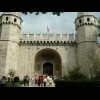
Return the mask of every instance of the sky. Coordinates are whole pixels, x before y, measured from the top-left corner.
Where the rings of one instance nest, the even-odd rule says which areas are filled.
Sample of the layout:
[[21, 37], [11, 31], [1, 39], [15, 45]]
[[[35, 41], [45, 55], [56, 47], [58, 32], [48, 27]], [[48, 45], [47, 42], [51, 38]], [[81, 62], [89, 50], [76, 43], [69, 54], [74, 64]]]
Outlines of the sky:
[[[53, 14], [50, 12], [46, 13], [48, 14], [42, 14], [40, 13], [39, 15], [31, 14], [26, 15], [22, 14], [22, 21], [23, 19], [22, 28], [22, 33], [27, 33], [25, 34], [30, 33], [46, 33], [47, 31], [47, 26], [48, 26], [50, 33], [70, 33], [68, 34], [76, 33], [75, 29], [75, 25], [74, 23], [75, 19], [77, 16], [77, 12], [65, 12], [59, 16], [55, 15], [51, 15]], [[93, 16], [94, 14], [97, 18], [100, 17], [100, 12], [93, 12]], [[3, 12], [0, 12], [0, 16], [2, 13]]]

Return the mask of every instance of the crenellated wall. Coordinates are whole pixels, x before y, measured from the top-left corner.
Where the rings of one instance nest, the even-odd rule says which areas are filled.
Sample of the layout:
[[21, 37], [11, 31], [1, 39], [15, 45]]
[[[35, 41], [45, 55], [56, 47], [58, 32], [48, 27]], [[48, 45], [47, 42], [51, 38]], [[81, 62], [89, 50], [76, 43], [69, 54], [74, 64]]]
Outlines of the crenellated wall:
[[51, 34], [47, 33], [38, 33], [40, 34], [36, 33], [30, 34], [31, 33], [27, 34], [22, 34], [21, 37], [21, 41], [71, 41], [69, 42], [74, 41], [75, 41], [75, 34], [66, 34], [68, 33], [64, 34], [65, 33], [61, 34], [57, 34], [53, 33], [54, 34], [49, 33]]

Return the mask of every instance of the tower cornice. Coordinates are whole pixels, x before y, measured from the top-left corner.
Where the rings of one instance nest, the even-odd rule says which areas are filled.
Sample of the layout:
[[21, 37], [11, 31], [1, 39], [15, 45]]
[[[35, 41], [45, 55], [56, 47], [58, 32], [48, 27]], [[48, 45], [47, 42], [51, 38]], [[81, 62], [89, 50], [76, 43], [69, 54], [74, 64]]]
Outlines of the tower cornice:
[[81, 16], [76, 18], [74, 24], [78, 18], [79, 19], [83, 17], [94, 17], [97, 21], [97, 18], [93, 15], [83, 15]]
[[2, 14], [0, 17], [1, 18], [3, 16], [8, 16], [6, 15], [10, 16], [14, 16], [18, 18], [23, 22], [22, 18], [17, 16], [13, 14]]

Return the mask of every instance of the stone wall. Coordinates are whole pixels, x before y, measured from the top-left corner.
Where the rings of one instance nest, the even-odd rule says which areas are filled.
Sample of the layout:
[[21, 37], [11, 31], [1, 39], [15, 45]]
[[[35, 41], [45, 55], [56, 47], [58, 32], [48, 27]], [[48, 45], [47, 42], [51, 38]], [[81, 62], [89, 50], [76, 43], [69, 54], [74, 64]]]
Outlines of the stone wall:
[[28, 44], [20, 44], [20, 48], [19, 52], [20, 50], [19, 59], [19, 65], [18, 69], [19, 71], [19, 75], [22, 77], [27, 74], [30, 76], [34, 75], [36, 73], [34, 69], [35, 63], [35, 58], [39, 51], [46, 49], [50, 49], [55, 51], [60, 55], [61, 59], [62, 68], [59, 70], [62, 70], [62, 76], [66, 74], [68, 69], [67, 67], [72, 67], [76, 65], [76, 47], [64, 46], [35, 46]]
[[0, 41], [0, 77], [2, 77], [4, 75], [8, 76], [9, 69], [13, 69], [17, 71], [15, 72], [19, 71], [17, 70], [18, 66], [18, 64], [19, 58], [18, 60], [19, 54], [18, 56], [19, 52], [19, 45], [13, 42], [8, 41], [10, 42], [6, 41]]
[[5, 71], [6, 76], [7, 75], [9, 71], [9, 69], [14, 69], [16, 71], [16, 75], [17, 73], [18, 69], [17, 71], [18, 67], [19, 55], [19, 45], [15, 42], [13, 42], [9, 41], [8, 43], [7, 50], [6, 62]]
[[86, 43], [82, 43], [78, 45], [77, 50], [77, 55], [78, 53], [77, 58], [78, 64], [81, 68], [81, 71], [86, 74], [89, 74], [89, 67], [90, 69], [92, 65], [96, 56], [97, 50], [97, 43], [93, 42], [94, 43], [88, 42], [84, 42]]
[[0, 41], [0, 79], [4, 74], [5, 76], [5, 72], [6, 60], [7, 52], [7, 48], [8, 42]]

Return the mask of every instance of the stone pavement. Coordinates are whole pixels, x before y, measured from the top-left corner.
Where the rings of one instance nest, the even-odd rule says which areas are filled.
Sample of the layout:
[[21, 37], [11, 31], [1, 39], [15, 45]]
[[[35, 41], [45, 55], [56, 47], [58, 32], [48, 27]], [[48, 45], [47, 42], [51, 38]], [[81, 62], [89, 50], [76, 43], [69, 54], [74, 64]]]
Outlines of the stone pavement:
[[[38, 85], [32, 84], [30, 82], [29, 86], [26, 86], [22, 85], [22, 87], [40, 87]], [[55, 86], [54, 82], [52, 86], [45, 86], [48, 87], [55, 87]], [[43, 85], [42, 87], [44, 87]]]

